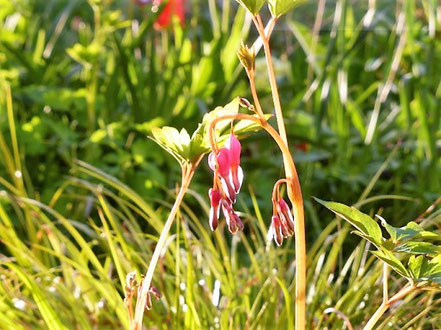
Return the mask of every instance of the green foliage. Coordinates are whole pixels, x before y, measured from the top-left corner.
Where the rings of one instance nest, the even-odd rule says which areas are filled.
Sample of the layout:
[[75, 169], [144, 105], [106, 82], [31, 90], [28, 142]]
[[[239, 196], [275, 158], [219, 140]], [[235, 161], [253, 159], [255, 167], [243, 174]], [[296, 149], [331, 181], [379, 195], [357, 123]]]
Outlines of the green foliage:
[[[194, 163], [202, 156], [210, 151], [211, 147], [209, 139], [209, 133], [210, 125], [212, 121], [223, 116], [237, 114], [239, 110], [239, 98], [237, 98], [224, 107], [218, 107], [204, 116], [202, 121], [191, 137], [184, 128], [179, 132], [176, 128], [172, 127], [152, 128], [153, 140], [159, 144], [164, 149], [172, 155], [180, 164], [189, 163]], [[213, 133], [214, 139], [221, 147], [225, 142], [229, 135], [231, 124], [235, 120], [231, 119], [225, 119], [218, 122]], [[239, 120], [234, 125], [234, 132], [238, 135], [247, 133], [259, 129], [259, 125], [248, 120]], [[266, 115], [267, 119], [271, 115]]]
[[268, 0], [269, 7], [272, 15], [274, 16], [272, 17], [279, 17], [285, 14], [291, 10], [299, 6], [307, 1], [308, 0]]
[[382, 235], [380, 227], [373, 219], [360, 211], [353, 207], [349, 207], [343, 204], [334, 202], [328, 202], [315, 198], [315, 200], [329, 209], [339, 216], [343, 218], [347, 221], [357, 229], [356, 234], [368, 240], [378, 248], [382, 246]]
[[[251, 45], [254, 41], [243, 7], [236, 11], [232, 1], [188, 2], [186, 24], [158, 32], [152, 27], [159, 12], [153, 14], [148, 7], [137, 7], [134, 1], [19, 1], [0, 0], [0, 297], [1, 328], [14, 329], [41, 329], [50, 327], [117, 329], [128, 328], [121, 277], [136, 269], [140, 275], [146, 268], [174, 196], [179, 172], [175, 163], [149, 137], [154, 127], [173, 126], [192, 132], [210, 110], [239, 96], [250, 97], [247, 79], [236, 56], [241, 39]], [[435, 1], [375, 1], [370, 25], [366, 0], [326, 5], [320, 20], [317, 0], [305, 2], [302, 7], [286, 15], [283, 39], [274, 31], [271, 42], [291, 148], [299, 170], [306, 209], [308, 247], [308, 324], [313, 328], [343, 329], [344, 321], [331, 308], [346, 315], [355, 328], [363, 326], [381, 302], [381, 274], [383, 262], [366, 251], [367, 242], [348, 237], [348, 228], [320, 212], [309, 196], [320, 196], [363, 207], [371, 215], [381, 208], [386, 219], [382, 250], [373, 251], [398, 271], [391, 273], [390, 293], [398, 291], [409, 281], [441, 283], [439, 260], [439, 206], [420, 221], [405, 226], [405, 219], [416, 219], [439, 195], [441, 189], [439, 148], [441, 52]], [[201, 166], [163, 256], [155, 283], [164, 295], [144, 319], [147, 327], [169, 328], [288, 328], [293, 325], [295, 290], [292, 242], [276, 249], [264, 239], [271, 214], [271, 192], [274, 179], [280, 177], [281, 160], [264, 133], [251, 134], [243, 145], [245, 180], [238, 206], [246, 224], [246, 231], [233, 239], [221, 229], [213, 235], [208, 226], [207, 190], [210, 184], [205, 165]], [[439, 292], [431, 291], [409, 297], [381, 320], [377, 328], [441, 328]], [[255, 61], [258, 91], [265, 113], [272, 113], [272, 102], [261, 52]], [[374, 241], [376, 228], [358, 223], [357, 232]], [[300, 1], [280, 1], [273, 13]], [[219, 286], [220, 302], [215, 307], [211, 299]], [[370, 144], [364, 143], [370, 126], [374, 133]], [[7, 106], [7, 86], [11, 86], [11, 107]], [[379, 120], [370, 122], [375, 108]], [[249, 2], [258, 8], [263, 2]]]
[[[333, 202], [327, 202], [317, 199], [316, 200], [320, 203], [347, 221], [357, 229], [355, 233], [372, 243], [377, 249], [377, 251], [371, 251], [374, 255], [386, 263], [399, 274], [406, 278], [410, 278], [417, 282], [423, 282], [427, 281], [441, 284], [440, 280], [441, 272], [441, 247], [430, 242], [422, 241], [426, 239], [433, 240], [440, 240], [439, 234], [424, 230], [421, 226], [414, 222], [410, 222], [404, 228], [396, 228], [388, 224], [384, 219], [380, 217], [382, 224], [387, 230], [391, 237], [391, 241], [382, 237], [382, 233], [380, 227], [372, 218], [352, 207], [352, 208], [342, 204]], [[407, 269], [403, 264], [402, 260], [407, 260]], [[400, 260], [394, 253], [399, 252]]]
[[262, 7], [267, 1], [268, 0], [237, 0], [240, 4], [246, 8], [252, 15], [254, 15], [258, 14]]

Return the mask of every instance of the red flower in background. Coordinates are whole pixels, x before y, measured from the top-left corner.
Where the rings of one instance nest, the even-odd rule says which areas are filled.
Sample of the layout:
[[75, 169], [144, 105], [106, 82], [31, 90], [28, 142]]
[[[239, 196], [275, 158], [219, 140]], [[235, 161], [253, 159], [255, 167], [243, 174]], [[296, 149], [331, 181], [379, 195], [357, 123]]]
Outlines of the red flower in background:
[[[168, 27], [172, 24], [174, 19], [177, 19], [181, 26], [184, 24], [185, 18], [185, 12], [184, 8], [185, 4], [185, 0], [168, 0], [167, 4], [163, 8], [161, 12], [154, 25], [154, 29], [163, 29]], [[164, 0], [154, 0], [153, 5], [159, 7]]]

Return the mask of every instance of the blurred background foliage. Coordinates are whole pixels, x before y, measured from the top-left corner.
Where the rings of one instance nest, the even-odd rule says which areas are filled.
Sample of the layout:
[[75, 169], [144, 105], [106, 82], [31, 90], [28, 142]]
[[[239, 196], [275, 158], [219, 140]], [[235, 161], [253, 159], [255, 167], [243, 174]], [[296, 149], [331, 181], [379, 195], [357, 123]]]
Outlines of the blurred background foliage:
[[[240, 95], [251, 99], [246, 78], [235, 55], [242, 39], [250, 45], [258, 38], [246, 13], [232, 0], [190, 0], [185, 3], [186, 18], [182, 26], [177, 21], [162, 29], [153, 28], [164, 7], [125, 0], [0, 0], [0, 172], [2, 236], [2, 292], [7, 298], [0, 303], [2, 318], [19, 327], [44, 327], [42, 321], [57, 320], [71, 328], [87, 328], [87, 323], [108, 327], [127, 326], [121, 297], [125, 274], [133, 269], [145, 270], [180, 175], [178, 165], [149, 138], [152, 127], [168, 125], [193, 131], [204, 114]], [[279, 22], [271, 39], [291, 148], [297, 162], [304, 195], [311, 255], [311, 287], [323, 289], [323, 295], [310, 296], [310, 322], [340, 328], [342, 319], [324, 316], [324, 308], [338, 304], [356, 325], [367, 318], [343, 295], [347, 288], [377, 281], [379, 265], [363, 268], [375, 260], [364, 253], [356, 238], [344, 241], [350, 249], [343, 253], [343, 239], [349, 231], [311, 200], [312, 196], [363, 206], [365, 212], [380, 213], [393, 225], [400, 226], [414, 219], [441, 194], [441, 6], [437, 0], [316, 0], [308, 2]], [[160, 326], [196, 327], [245, 325], [263, 328], [275, 318], [282, 327], [292, 319], [282, 299], [293, 300], [292, 241], [278, 251], [263, 241], [271, 210], [270, 197], [273, 183], [282, 175], [281, 157], [264, 132], [253, 134], [243, 141], [245, 186], [239, 201], [250, 226], [238, 240], [208, 231], [206, 197], [211, 178], [205, 161], [191, 186], [193, 195], [182, 215], [183, 221], [160, 268], [164, 298], [146, 317]], [[273, 113], [271, 94], [261, 53], [257, 61], [257, 86], [266, 113]], [[220, 281], [226, 304], [201, 308], [216, 281]], [[30, 310], [9, 310], [16, 298], [25, 301]], [[353, 269], [349, 279], [341, 272], [346, 264]], [[187, 313], [179, 312], [181, 295], [186, 302]], [[324, 265], [319, 256], [330, 252], [331, 258]], [[57, 308], [65, 309], [67, 317], [56, 315]], [[321, 270], [332, 278], [320, 277], [316, 270]], [[441, 322], [435, 318], [414, 321], [423, 322]], [[329, 292], [325, 287], [336, 281], [337, 285]], [[246, 298], [236, 297], [237, 292], [247, 292]], [[373, 294], [369, 286], [359, 292]], [[435, 212], [432, 224], [441, 220]], [[275, 289], [283, 296], [270, 296]]]

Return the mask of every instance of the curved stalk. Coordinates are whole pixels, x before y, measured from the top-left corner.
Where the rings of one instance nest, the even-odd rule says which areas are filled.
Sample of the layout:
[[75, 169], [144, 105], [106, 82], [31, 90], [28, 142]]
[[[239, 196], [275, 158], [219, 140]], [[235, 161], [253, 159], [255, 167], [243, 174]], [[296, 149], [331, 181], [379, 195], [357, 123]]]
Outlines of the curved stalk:
[[406, 287], [401, 290], [396, 294], [389, 299], [385, 299], [370, 319], [363, 329], [364, 330], [369, 330], [373, 329], [376, 324], [383, 315], [389, 308], [391, 305], [402, 299], [409, 294], [414, 291], [420, 288], [416, 286], [409, 286], [407, 287]]
[[193, 176], [196, 168], [202, 158], [202, 156], [193, 164], [188, 164], [182, 165], [182, 181], [181, 186], [173, 206], [159, 238], [158, 242], [156, 246], [145, 277], [141, 284], [137, 299], [133, 324], [129, 327], [134, 330], [141, 330], [144, 312], [147, 300], [147, 295], [149, 291], [156, 266], [165, 243], [168, 237], [168, 234], [173, 223], [179, 208], [186, 193]]
[[278, 145], [283, 155], [287, 184], [287, 188], [288, 196], [293, 206], [295, 225], [294, 229], [295, 233], [296, 272], [296, 293], [295, 316], [295, 325], [296, 329], [305, 329], [306, 307], [306, 249], [305, 234], [304, 217], [303, 200], [298, 176], [295, 165], [288, 146], [278, 132], [264, 119], [249, 115], [240, 113], [235, 115], [226, 115], [217, 118], [210, 123], [209, 132], [210, 143], [213, 150], [217, 150], [213, 132], [217, 122], [227, 119], [238, 119], [254, 121], [269, 133]]
[[[296, 330], [303, 330], [306, 326], [306, 245], [304, 216], [303, 199], [300, 184], [295, 166], [289, 163], [295, 164], [289, 151], [283, 154], [283, 159], [286, 178], [292, 183], [288, 185], [288, 196], [293, 206], [293, 210], [295, 222], [295, 243], [296, 265], [296, 276], [295, 280], [296, 286], [295, 323]], [[279, 134], [284, 144], [288, 147], [288, 143], [286, 131], [276, 79], [269, 41], [270, 36], [276, 22], [276, 18], [272, 21], [272, 25], [266, 36], [265, 31], [260, 15], [258, 13], [253, 19], [263, 43], [269, 78]]]

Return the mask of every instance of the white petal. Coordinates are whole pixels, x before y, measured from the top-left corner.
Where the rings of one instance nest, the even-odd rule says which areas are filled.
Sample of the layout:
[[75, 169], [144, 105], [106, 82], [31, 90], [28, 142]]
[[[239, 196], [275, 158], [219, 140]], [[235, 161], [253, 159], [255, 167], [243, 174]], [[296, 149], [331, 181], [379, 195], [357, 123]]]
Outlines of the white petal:
[[242, 185], [244, 176], [242, 168], [239, 165], [238, 170], [238, 176], [239, 184], [239, 188], [237, 192], [238, 194], [240, 190]]
[[268, 230], [267, 235], [266, 234], [267, 241], [272, 241], [274, 234], [274, 230], [272, 225], [271, 225]]

